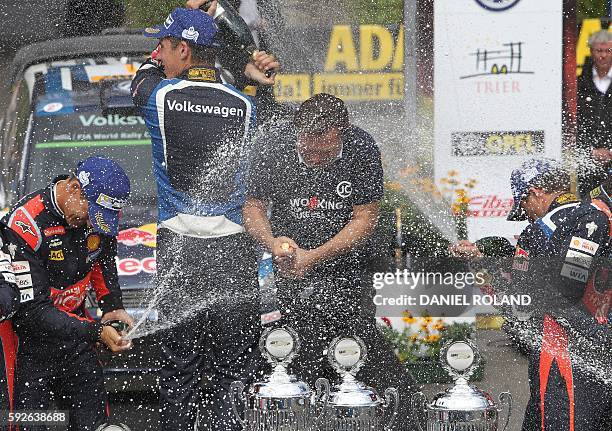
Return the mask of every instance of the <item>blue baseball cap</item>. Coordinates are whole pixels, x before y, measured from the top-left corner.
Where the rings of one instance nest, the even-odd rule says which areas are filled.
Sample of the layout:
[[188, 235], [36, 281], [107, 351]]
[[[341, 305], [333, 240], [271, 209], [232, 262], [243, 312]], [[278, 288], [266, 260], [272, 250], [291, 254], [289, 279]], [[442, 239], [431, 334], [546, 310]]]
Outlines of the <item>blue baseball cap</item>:
[[99, 156], [93, 156], [82, 161], [78, 164], [75, 174], [81, 186], [82, 191], [88, 202], [88, 208], [89, 218], [95, 231], [110, 236], [117, 236], [118, 232], [119, 218], [120, 211], [126, 203], [130, 192], [130, 180], [120, 165], [110, 159]]
[[194, 9], [176, 8], [169, 14], [164, 23], [153, 27], [147, 27], [144, 31], [144, 36], [157, 38], [172, 37], [192, 42], [198, 45], [212, 47], [218, 47], [219, 43], [216, 37], [218, 27], [214, 20], [211, 16], [199, 9]]
[[514, 170], [511, 175], [511, 185], [513, 196], [513, 206], [507, 217], [507, 221], [519, 221], [526, 220], [527, 216], [525, 212], [521, 207], [521, 201], [527, 197], [530, 187], [536, 187], [539, 181], [546, 175], [558, 173], [561, 174], [565, 172], [565, 170], [561, 163], [553, 159], [545, 158], [539, 159], [531, 159], [522, 163], [520, 167]]

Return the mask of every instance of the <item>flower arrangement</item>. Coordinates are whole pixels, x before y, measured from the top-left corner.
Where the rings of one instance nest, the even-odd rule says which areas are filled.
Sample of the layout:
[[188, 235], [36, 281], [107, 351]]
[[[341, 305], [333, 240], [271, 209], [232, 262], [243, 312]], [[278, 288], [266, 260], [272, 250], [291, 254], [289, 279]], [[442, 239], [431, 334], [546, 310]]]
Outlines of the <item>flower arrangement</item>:
[[441, 347], [448, 341], [469, 339], [473, 336], [474, 325], [470, 323], [457, 323], [448, 324], [441, 318], [434, 318], [426, 314], [415, 318], [410, 312], [404, 311], [402, 319], [407, 326], [401, 331], [391, 327], [389, 319], [383, 318], [386, 326], [380, 326], [384, 336], [391, 342], [400, 361], [408, 363], [415, 363], [421, 361], [438, 361]]
[[451, 202], [451, 208], [453, 216], [455, 220], [455, 225], [458, 239], [467, 239], [467, 218], [469, 214], [469, 201], [470, 203], [469, 191], [473, 189], [476, 184], [476, 180], [471, 178], [462, 183], [458, 178], [459, 172], [452, 170], [447, 173], [447, 177], [441, 179], [443, 195]]

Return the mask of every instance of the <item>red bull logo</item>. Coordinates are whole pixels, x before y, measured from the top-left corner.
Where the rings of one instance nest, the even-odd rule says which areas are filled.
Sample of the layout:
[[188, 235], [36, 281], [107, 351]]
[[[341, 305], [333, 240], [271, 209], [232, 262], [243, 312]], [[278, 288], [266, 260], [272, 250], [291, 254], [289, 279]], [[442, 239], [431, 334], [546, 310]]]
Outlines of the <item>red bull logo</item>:
[[120, 231], [117, 237], [117, 242], [129, 246], [136, 246], [142, 244], [149, 247], [156, 247], [156, 227], [154, 223], [136, 228], [131, 228]]
[[519, 271], [527, 272], [529, 268], [529, 252], [519, 247], [516, 247], [512, 268]]
[[515, 257], [520, 257], [525, 259], [529, 259], [529, 252], [519, 247], [517, 247], [515, 251]]

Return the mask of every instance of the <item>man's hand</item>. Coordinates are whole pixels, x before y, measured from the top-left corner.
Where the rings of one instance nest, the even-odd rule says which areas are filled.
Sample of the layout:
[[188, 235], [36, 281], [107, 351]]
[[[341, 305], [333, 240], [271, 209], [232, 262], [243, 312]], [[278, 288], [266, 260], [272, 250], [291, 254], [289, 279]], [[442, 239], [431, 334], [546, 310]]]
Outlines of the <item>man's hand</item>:
[[612, 161], [612, 151], [606, 148], [594, 148], [592, 151], [592, 156], [595, 160], [606, 163]]
[[294, 241], [294, 240], [288, 237], [281, 236], [273, 239], [272, 246], [270, 251], [273, 257], [274, 261], [281, 271], [288, 270], [292, 263], [295, 251], [299, 247]]
[[102, 317], [102, 321], [119, 320], [124, 322], [129, 325], [130, 328], [132, 328], [134, 324], [133, 318], [123, 309], [118, 309], [113, 311], [105, 313]]
[[272, 245], [271, 253], [275, 257], [281, 258], [286, 257], [293, 255], [294, 250], [299, 248], [298, 244], [291, 238], [284, 236], [274, 238]]
[[128, 340], [124, 340], [116, 330], [110, 326], [104, 325], [102, 331], [100, 341], [104, 344], [114, 353], [116, 353], [128, 350], [132, 347], [132, 342]]
[[[275, 81], [275, 73], [280, 68], [280, 64], [274, 56], [263, 51], [256, 51], [253, 55], [252, 59], [246, 66], [244, 72], [246, 77], [263, 85], [274, 85]], [[271, 70], [273, 73], [270, 77], [266, 76], [266, 72], [270, 72]]]
[[305, 250], [298, 247], [294, 252], [293, 256], [291, 260], [291, 265], [285, 270], [281, 270], [281, 273], [286, 276], [292, 278], [304, 278], [312, 269], [316, 263], [315, 252], [312, 250]]
[[475, 244], [467, 240], [463, 240], [451, 245], [449, 248], [451, 255], [455, 257], [468, 258], [482, 257], [483, 255]]
[[[188, 9], [198, 9], [209, 1], [210, 0], [188, 0], [186, 3], [185, 7]], [[207, 11], [207, 13], [213, 17], [217, 7], [217, 1], [213, 1]]]

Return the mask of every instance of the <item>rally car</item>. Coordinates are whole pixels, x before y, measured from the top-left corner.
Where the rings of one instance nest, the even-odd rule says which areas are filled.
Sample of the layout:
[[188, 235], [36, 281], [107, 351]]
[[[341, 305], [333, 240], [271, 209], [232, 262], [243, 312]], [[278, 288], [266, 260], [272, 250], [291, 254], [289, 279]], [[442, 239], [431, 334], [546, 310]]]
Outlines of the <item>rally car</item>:
[[[130, 204], [123, 212], [118, 240], [118, 269], [125, 308], [138, 321], [145, 315], [145, 323], [154, 324], [157, 319], [156, 310], [148, 305], [154, 289], [155, 249], [156, 191], [153, 178], [149, 135], [142, 118], [135, 113], [123, 111], [123, 106], [131, 105], [130, 84], [133, 75], [145, 57], [155, 46], [155, 41], [138, 35], [121, 34], [56, 40], [27, 46], [17, 53], [10, 74], [11, 95], [3, 122], [3, 132], [1, 144], [0, 208], [8, 208], [27, 193], [43, 187], [57, 175], [73, 171], [78, 161], [92, 155], [101, 154], [118, 161], [130, 176], [132, 187]], [[134, 390], [151, 387], [159, 366], [155, 360], [159, 355], [155, 334], [136, 340], [132, 351], [118, 356], [103, 355], [110, 388]], [[100, 316], [93, 294], [87, 300], [93, 316]]]

